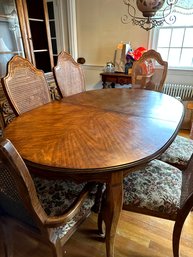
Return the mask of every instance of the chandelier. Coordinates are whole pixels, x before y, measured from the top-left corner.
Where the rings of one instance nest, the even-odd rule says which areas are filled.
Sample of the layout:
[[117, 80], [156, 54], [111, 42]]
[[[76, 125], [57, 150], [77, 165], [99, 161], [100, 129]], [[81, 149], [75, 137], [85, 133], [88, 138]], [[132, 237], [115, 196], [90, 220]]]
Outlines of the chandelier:
[[[173, 24], [176, 20], [176, 16], [172, 13], [173, 9], [173, 8], [178, 1], [179, 0], [135, 0], [137, 1], [131, 0], [123, 0], [124, 4], [127, 5], [128, 10], [128, 14], [124, 15], [121, 20], [122, 20], [122, 23], [127, 23], [131, 20], [132, 21], [134, 25], [138, 25], [144, 29], [148, 31], [157, 26], [160, 26], [165, 22], [169, 24]], [[133, 7], [135, 1], [138, 9], [138, 10], [142, 12], [143, 17], [138, 17], [136, 14], [136, 10], [134, 6]]]

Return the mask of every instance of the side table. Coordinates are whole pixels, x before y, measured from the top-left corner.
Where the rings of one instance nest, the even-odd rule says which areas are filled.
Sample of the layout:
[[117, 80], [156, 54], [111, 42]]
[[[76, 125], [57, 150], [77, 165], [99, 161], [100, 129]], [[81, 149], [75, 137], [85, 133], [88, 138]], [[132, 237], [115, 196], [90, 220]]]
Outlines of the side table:
[[[111, 88], [109, 87], [115, 88], [115, 84], [119, 84], [121, 85], [128, 84], [126, 85], [131, 84], [131, 75], [127, 75], [123, 73], [117, 72], [118, 73], [103, 72], [105, 73], [100, 73], [100, 74], [102, 78], [102, 82], [103, 88]], [[110, 83], [108, 86], [107, 82], [111, 82]]]

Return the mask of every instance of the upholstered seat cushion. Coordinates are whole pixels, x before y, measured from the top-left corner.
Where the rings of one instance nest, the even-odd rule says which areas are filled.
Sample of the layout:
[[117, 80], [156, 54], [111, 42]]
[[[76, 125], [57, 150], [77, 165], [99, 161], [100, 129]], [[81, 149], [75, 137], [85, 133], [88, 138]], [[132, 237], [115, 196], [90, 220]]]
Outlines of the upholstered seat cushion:
[[72, 204], [76, 199], [86, 184], [87, 183], [78, 184], [72, 181], [64, 180], [49, 180], [33, 176], [33, 178], [37, 192], [40, 201], [46, 213], [50, 216], [54, 216], [61, 215], [68, 207], [72, 205]]
[[189, 161], [191, 156], [193, 153], [193, 140], [191, 139], [180, 136], [177, 136], [176, 138], [166, 151], [159, 157], [159, 159], [165, 162], [175, 165], [175, 164], [181, 166], [187, 166], [188, 162]]
[[170, 165], [159, 160], [153, 160], [144, 168], [130, 174], [124, 178], [124, 205], [128, 205], [135, 206], [139, 208], [143, 208], [154, 211], [160, 213], [166, 213], [172, 216], [176, 214], [178, 209], [180, 206], [180, 198], [182, 182], [182, 174], [180, 170]]
[[[64, 213], [73, 203], [77, 198], [80, 193], [86, 184], [87, 183], [78, 184], [72, 181], [64, 180], [49, 180], [33, 176], [34, 183], [37, 191], [38, 197], [40, 201], [45, 212], [50, 216], [57, 216]], [[91, 211], [91, 209], [95, 202], [96, 184], [90, 192], [89, 196], [84, 202], [78, 214], [63, 226], [57, 227], [54, 230], [55, 235], [57, 238], [61, 238], [69, 232], [82, 218], [87, 216]]]

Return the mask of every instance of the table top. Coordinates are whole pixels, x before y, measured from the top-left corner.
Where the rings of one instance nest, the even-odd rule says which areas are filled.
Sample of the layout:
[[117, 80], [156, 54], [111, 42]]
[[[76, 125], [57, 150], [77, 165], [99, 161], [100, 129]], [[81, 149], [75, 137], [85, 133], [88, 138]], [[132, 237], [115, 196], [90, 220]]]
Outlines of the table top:
[[89, 91], [64, 98], [60, 101], [56, 101], [47, 104], [25, 113], [18, 117], [5, 128], [4, 136], [10, 139], [26, 162], [31, 165], [39, 165], [47, 170], [51, 170], [69, 173], [73, 171], [79, 173], [110, 171], [119, 170], [136, 166], [155, 158], [165, 150], [175, 138], [183, 118], [184, 109], [182, 104], [174, 98], [161, 93], [139, 89], [114, 88], [116, 89], [105, 89]]

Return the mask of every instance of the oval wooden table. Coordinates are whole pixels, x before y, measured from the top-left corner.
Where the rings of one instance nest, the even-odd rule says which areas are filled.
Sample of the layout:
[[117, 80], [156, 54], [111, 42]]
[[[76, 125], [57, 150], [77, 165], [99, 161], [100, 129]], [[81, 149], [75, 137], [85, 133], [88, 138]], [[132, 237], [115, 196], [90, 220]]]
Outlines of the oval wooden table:
[[65, 98], [63, 100], [50, 103], [28, 112], [16, 118], [5, 130], [4, 136], [10, 139], [33, 172], [38, 168], [39, 175], [47, 177], [65, 178], [67, 175], [78, 180], [107, 182], [107, 197], [105, 214], [106, 234], [106, 243], [107, 257], [114, 257], [114, 241], [117, 225], [122, 207], [122, 183], [124, 173], [136, 168], [159, 156], [169, 146], [176, 136], [183, 118], [184, 113], [183, 106], [179, 101], [171, 97], [161, 93], [139, 89], [127, 89], [123, 88], [119, 89], [110, 89], [89, 91]]

